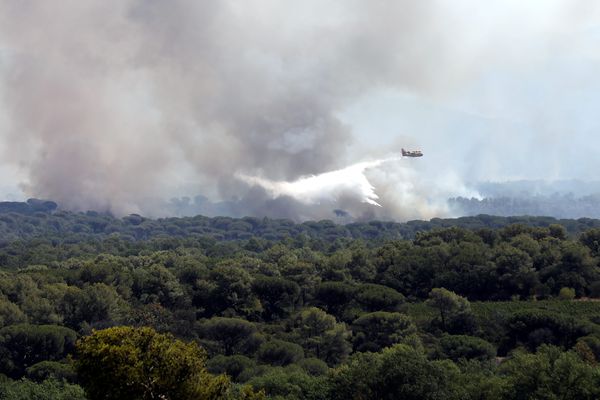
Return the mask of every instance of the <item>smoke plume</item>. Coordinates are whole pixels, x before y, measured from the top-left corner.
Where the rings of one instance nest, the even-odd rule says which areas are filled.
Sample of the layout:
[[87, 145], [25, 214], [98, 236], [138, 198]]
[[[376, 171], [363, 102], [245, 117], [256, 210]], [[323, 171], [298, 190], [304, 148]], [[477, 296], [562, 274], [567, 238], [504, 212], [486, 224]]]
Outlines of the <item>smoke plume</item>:
[[[4, 164], [18, 171], [19, 183], [27, 196], [56, 200], [63, 208], [107, 210], [119, 215], [134, 212], [156, 215], [167, 213], [163, 199], [186, 194], [203, 194], [216, 212], [307, 218], [330, 217], [333, 209], [349, 210], [354, 215], [403, 219], [447, 214], [445, 198], [473, 194], [465, 184], [465, 172], [474, 168], [446, 161], [442, 152], [429, 160], [444, 172], [400, 162], [354, 164], [397, 150], [391, 143], [361, 154], [361, 133], [342, 114], [381, 89], [447, 104], [471, 81], [479, 79], [487, 62], [508, 62], [483, 45], [462, 18], [465, 6], [450, 7], [448, 1], [321, 1], [145, 0], [66, 0], [61, 2], [6, 0], [0, 1], [0, 138]], [[407, 139], [408, 145], [430, 145], [434, 140], [416, 130]], [[523, 47], [510, 52], [516, 60], [529, 49]], [[494, 39], [494, 30], [483, 36]]]

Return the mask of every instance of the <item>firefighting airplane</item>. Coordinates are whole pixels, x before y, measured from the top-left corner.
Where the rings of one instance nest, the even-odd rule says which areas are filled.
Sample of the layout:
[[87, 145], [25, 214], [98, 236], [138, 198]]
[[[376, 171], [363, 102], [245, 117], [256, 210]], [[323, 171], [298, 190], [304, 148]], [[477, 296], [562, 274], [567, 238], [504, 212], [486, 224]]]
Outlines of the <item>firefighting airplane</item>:
[[412, 151], [408, 151], [402, 148], [401, 150], [403, 158], [404, 157], [422, 157], [423, 155], [423, 153], [419, 150]]

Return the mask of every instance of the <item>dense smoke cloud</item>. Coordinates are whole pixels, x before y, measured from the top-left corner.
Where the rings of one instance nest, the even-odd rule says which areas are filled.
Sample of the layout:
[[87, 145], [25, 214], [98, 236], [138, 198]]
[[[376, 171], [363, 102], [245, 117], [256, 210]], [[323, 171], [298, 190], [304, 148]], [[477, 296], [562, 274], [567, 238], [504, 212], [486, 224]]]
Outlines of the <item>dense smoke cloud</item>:
[[[188, 193], [201, 193], [216, 203], [201, 201], [205, 209], [226, 213], [283, 216], [299, 219], [329, 217], [335, 207], [350, 211], [354, 216], [377, 216], [397, 219], [436, 216], [449, 212], [443, 203], [449, 195], [474, 195], [464, 184], [464, 172], [470, 168], [461, 165], [436, 173], [408, 163], [389, 163], [365, 172], [380, 198], [381, 209], [347, 192], [331, 201], [307, 203], [298, 195], [253, 186], [239, 176], [252, 176], [267, 182], [293, 182], [308, 175], [317, 175], [398, 150], [390, 147], [362, 154], [350, 151], [359, 133], [340, 116], [344, 110], [378, 90], [391, 90], [446, 102], [471, 80], [478, 79], [486, 63], [500, 60], [506, 49], [495, 55], [460, 17], [464, 10], [439, 1], [338, 1], [330, 2], [232, 1], [214, 0], [192, 1], [127, 0], [119, 1], [68, 0], [59, 2], [3, 0], [0, 4], [0, 88], [2, 92], [1, 134], [6, 163], [17, 167], [24, 178], [21, 186], [27, 195], [55, 200], [65, 208], [108, 210], [117, 214], [136, 212], [159, 215], [169, 211], [159, 199], [170, 198], [183, 185]], [[417, 130], [406, 140], [411, 144], [430, 144]], [[545, 32], [554, 29], [554, 16], [543, 19]], [[515, 59], [528, 51], [527, 45], [515, 50]], [[483, 35], [493, 40], [496, 30]]]

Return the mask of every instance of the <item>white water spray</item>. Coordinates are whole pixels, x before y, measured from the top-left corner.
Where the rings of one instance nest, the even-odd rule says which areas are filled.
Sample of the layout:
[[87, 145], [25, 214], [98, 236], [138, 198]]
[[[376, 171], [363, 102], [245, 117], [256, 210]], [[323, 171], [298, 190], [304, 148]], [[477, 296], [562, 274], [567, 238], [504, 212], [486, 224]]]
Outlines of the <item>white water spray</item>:
[[236, 173], [237, 178], [251, 185], [257, 185], [263, 188], [273, 198], [288, 196], [306, 204], [319, 204], [323, 202], [335, 202], [342, 197], [353, 199], [357, 201], [381, 207], [377, 201], [379, 197], [375, 192], [375, 188], [369, 181], [365, 174], [366, 170], [379, 167], [386, 162], [398, 161], [402, 158], [398, 156], [377, 160], [360, 162], [341, 169], [322, 173], [317, 175], [304, 176], [294, 181], [273, 181], [265, 178]]

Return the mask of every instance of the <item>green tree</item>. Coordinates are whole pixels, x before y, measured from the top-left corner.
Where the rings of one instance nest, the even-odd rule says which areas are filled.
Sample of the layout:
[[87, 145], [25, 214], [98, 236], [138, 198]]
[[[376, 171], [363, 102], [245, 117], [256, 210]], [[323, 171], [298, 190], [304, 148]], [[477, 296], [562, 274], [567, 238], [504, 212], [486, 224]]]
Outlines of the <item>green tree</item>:
[[581, 342], [592, 352], [594, 357], [595, 361], [600, 361], [600, 337], [599, 337], [595, 335], [591, 335], [580, 338], [577, 343]]
[[557, 224], [553, 224], [549, 225], [548, 230], [550, 236], [560, 240], [565, 240], [567, 237], [567, 231], [565, 227], [561, 225]]
[[[238, 318], [214, 317], [199, 324], [198, 330], [199, 336], [203, 339], [214, 342], [218, 345], [213, 350], [226, 355], [232, 355], [236, 353], [242, 353], [246, 354], [254, 352], [261, 343], [263, 339], [257, 333], [257, 327], [251, 322]], [[205, 343], [210, 346], [210, 343]]]
[[592, 255], [596, 257], [600, 255], [600, 229], [596, 228], [597, 229], [591, 229], [587, 231], [582, 233], [579, 238], [579, 241], [584, 245], [590, 249]]
[[90, 400], [131, 399], [155, 400], [164, 399], [179, 400], [226, 399], [229, 383], [225, 376], [212, 376], [205, 368], [206, 354], [197, 344], [184, 342], [174, 339], [170, 334], [160, 334], [150, 328], [115, 327], [93, 332], [90, 336], [82, 338], [77, 344], [77, 356], [75, 365], [79, 379]]
[[36, 325], [20, 324], [10, 326], [0, 329], [0, 372], [14, 378], [21, 378], [25, 373], [27, 368], [39, 362], [47, 360], [56, 361], [63, 359], [73, 350], [77, 336], [76, 332], [64, 327], [49, 325]]
[[49, 378], [53, 378], [61, 381], [65, 380], [69, 382], [76, 382], [76, 375], [71, 363], [66, 362], [48, 361], [42, 361], [27, 368], [26, 372], [29, 379], [37, 382], [41, 382]]
[[207, 365], [208, 371], [214, 374], [226, 374], [232, 378], [236, 383], [240, 375], [246, 371], [255, 369], [256, 361], [240, 354], [231, 356], [218, 355], [208, 360]]
[[455, 319], [464, 319], [465, 316], [470, 316], [471, 314], [470, 304], [468, 300], [444, 288], [433, 288], [429, 294], [429, 298], [426, 303], [430, 306], [438, 310], [439, 314], [439, 321], [443, 330], [447, 331], [449, 327]]
[[342, 316], [344, 310], [354, 298], [355, 288], [351, 285], [341, 282], [322, 282], [318, 287], [315, 294], [316, 303], [327, 312], [338, 317]]
[[300, 312], [293, 321], [295, 336], [307, 353], [325, 361], [330, 365], [336, 364], [344, 360], [351, 351], [351, 347], [348, 339], [350, 334], [344, 323], [338, 323], [335, 318], [322, 310], [315, 307], [311, 307]]
[[22, 323], [27, 322], [27, 317], [21, 310], [17, 305], [5, 299], [0, 298], [0, 328], [10, 325]]
[[576, 294], [574, 289], [572, 288], [564, 287], [560, 289], [559, 294], [559, 298], [562, 300], [572, 300], [575, 298]]
[[581, 360], [575, 352], [562, 352], [559, 348], [550, 346], [542, 346], [536, 354], [518, 352], [509, 360], [501, 365], [501, 373], [507, 377], [508, 387], [505, 398], [512, 400], [546, 399], [555, 400], [587, 400], [598, 399], [600, 395], [600, 370]]
[[591, 257], [589, 249], [580, 243], [572, 241], [567, 241], [562, 243], [561, 248], [562, 252], [560, 261], [555, 267], [548, 272], [552, 274], [559, 288], [560, 287], [568, 287], [573, 288], [578, 296], [585, 296], [588, 291], [588, 284], [600, 279], [600, 272], [596, 260]]
[[239, 267], [222, 265], [214, 268], [210, 273], [208, 280], [197, 282], [197, 292], [198, 294], [194, 300], [195, 305], [205, 308], [208, 316], [225, 314], [230, 316], [237, 315], [249, 315], [255, 313], [260, 306], [258, 302], [252, 294], [252, 277], [249, 272]]
[[252, 289], [261, 302], [264, 310], [263, 314], [266, 320], [271, 320], [284, 317], [291, 312], [300, 294], [300, 287], [294, 282], [284, 278], [264, 276], [258, 276], [252, 284]]
[[448, 260], [436, 268], [435, 275], [433, 282], [434, 287], [444, 287], [461, 294], [470, 298], [485, 299], [489, 299], [497, 280], [494, 271], [493, 263], [490, 260], [490, 251], [487, 245], [481, 242], [464, 241], [445, 245]]
[[60, 380], [52, 379], [48, 379], [38, 383], [25, 379], [16, 381], [8, 380], [4, 380], [0, 378], [0, 399], [5, 400], [88, 400], [85, 395], [84, 391], [79, 385], [70, 384]]
[[297, 399], [318, 400], [327, 400], [325, 386], [325, 378], [310, 375], [301, 369], [290, 366], [286, 368], [277, 367], [269, 370], [262, 375], [255, 377], [248, 381], [248, 384], [257, 389], [264, 390], [267, 395], [274, 399], [286, 399], [293, 400]]
[[473, 359], [481, 361], [490, 361], [496, 356], [496, 350], [492, 344], [480, 338], [466, 335], [444, 335], [440, 340], [439, 344], [440, 350], [440, 356], [444, 358], [448, 358], [456, 362], [461, 359]]
[[495, 290], [495, 297], [502, 299], [509, 299], [514, 296], [527, 298], [534, 293], [534, 289], [538, 284], [538, 278], [533, 266], [533, 261], [531, 256], [525, 251], [506, 243], [502, 243], [495, 248], [495, 254], [494, 261], [496, 265], [496, 271], [498, 284]]
[[304, 352], [301, 346], [297, 344], [288, 342], [281, 340], [274, 339], [262, 344], [257, 353], [258, 360], [264, 363], [279, 366], [285, 366], [289, 364], [295, 363], [304, 357]]
[[298, 361], [297, 364], [299, 366], [306, 372], [311, 375], [316, 376], [325, 375], [329, 368], [325, 362], [317, 358], [312, 357], [310, 358], [305, 358]]
[[365, 399], [394, 400], [398, 399], [409, 400], [416, 400], [461, 399], [465, 398], [464, 392], [459, 386], [459, 370], [451, 361], [429, 361], [423, 352], [403, 344], [399, 344], [392, 347], [385, 349], [380, 353], [360, 353], [352, 357], [349, 363], [336, 368], [330, 376], [330, 398], [334, 400], [360, 400]]
[[525, 346], [532, 351], [543, 344], [548, 344], [560, 346], [566, 349], [572, 347], [576, 342], [578, 338], [588, 335], [593, 328], [585, 321], [571, 316], [544, 310], [531, 310], [529, 311], [519, 311], [512, 314], [508, 319], [506, 325], [508, 329], [505, 335], [503, 344], [500, 352], [503, 353], [519, 345]]
[[134, 270], [133, 275], [134, 279], [132, 289], [134, 295], [142, 302], [147, 304], [152, 303], [159, 303], [168, 308], [179, 307], [183, 305], [184, 299], [184, 291], [176, 276], [169, 270], [161, 265], [155, 264], [147, 267], [138, 268]]
[[383, 311], [389, 311], [391, 312], [398, 311], [404, 302], [404, 296], [392, 288], [381, 285], [373, 284], [362, 284], [356, 289], [355, 296], [356, 301], [361, 305], [364, 310], [368, 312]]
[[131, 272], [131, 259], [108, 254], [100, 254], [94, 259], [86, 262], [78, 269], [77, 286], [84, 286], [88, 284], [103, 283], [107, 285], [115, 287], [120, 295], [126, 298], [130, 297], [131, 293], [131, 287], [133, 283], [133, 275]]
[[64, 324], [73, 329], [79, 329], [82, 323], [93, 325], [100, 323], [110, 324], [120, 320], [128, 306], [120, 297], [114, 288], [103, 283], [96, 283], [91, 285], [87, 285], [82, 289], [70, 286], [64, 288], [63, 296], [59, 303], [59, 310], [64, 319]]
[[393, 313], [380, 311], [364, 315], [356, 319], [352, 324], [354, 335], [353, 341], [356, 351], [378, 351], [383, 348], [400, 342], [409, 336], [416, 334], [417, 330], [410, 317], [399, 313]]

